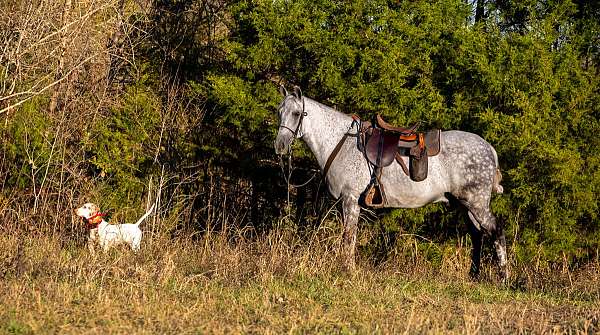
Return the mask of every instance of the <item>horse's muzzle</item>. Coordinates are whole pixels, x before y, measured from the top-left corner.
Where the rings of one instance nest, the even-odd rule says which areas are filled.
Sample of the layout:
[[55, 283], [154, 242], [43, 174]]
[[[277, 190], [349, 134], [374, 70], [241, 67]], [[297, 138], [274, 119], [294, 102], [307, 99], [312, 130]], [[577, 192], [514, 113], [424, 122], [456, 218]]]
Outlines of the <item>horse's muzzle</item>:
[[290, 139], [285, 136], [281, 134], [279, 134], [276, 138], [274, 144], [274, 146], [276, 154], [281, 155], [289, 153], [290, 149], [289, 142], [290, 144]]

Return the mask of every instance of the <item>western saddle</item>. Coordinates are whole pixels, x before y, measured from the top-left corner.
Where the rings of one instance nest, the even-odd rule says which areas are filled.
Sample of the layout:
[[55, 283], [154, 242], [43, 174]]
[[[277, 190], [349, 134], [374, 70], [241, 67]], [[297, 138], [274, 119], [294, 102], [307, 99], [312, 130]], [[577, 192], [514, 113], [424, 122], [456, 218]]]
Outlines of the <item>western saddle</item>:
[[[401, 166], [404, 173], [414, 181], [419, 182], [426, 179], [428, 170], [428, 157], [437, 155], [440, 150], [440, 130], [436, 129], [423, 133], [417, 132], [419, 122], [408, 128], [394, 126], [384, 121], [382, 117], [377, 114], [372, 122], [362, 121], [357, 117], [353, 118], [360, 123], [360, 147], [369, 163], [373, 166], [373, 171], [371, 181], [364, 194], [364, 204], [370, 207], [379, 208], [384, 206], [387, 202], [384, 187], [381, 182], [381, 176], [383, 168], [389, 166], [395, 161]], [[408, 157], [409, 166], [404, 162], [403, 157]]]

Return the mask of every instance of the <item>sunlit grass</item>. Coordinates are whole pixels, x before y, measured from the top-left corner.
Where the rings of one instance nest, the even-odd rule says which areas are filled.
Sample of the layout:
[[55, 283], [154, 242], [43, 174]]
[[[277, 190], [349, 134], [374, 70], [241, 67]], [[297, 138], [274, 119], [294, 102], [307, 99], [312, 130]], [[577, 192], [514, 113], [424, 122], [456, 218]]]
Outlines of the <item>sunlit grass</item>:
[[0, 237], [1, 270], [0, 293], [0, 332], [16, 334], [39, 333], [299, 333], [419, 333], [423, 331], [437, 333], [500, 333], [531, 332], [535, 333], [592, 332], [599, 330], [599, 266], [593, 265], [569, 274], [546, 272], [539, 275], [535, 283], [518, 283], [519, 266], [514, 266], [514, 280], [506, 287], [497, 282], [492, 264], [487, 264], [481, 282], [473, 282], [467, 277], [468, 250], [447, 247], [440, 264], [434, 264], [421, 257], [398, 252], [380, 265], [373, 265], [367, 255], [361, 255], [357, 270], [350, 274], [341, 270], [337, 257], [338, 233], [331, 230], [324, 230], [307, 239], [288, 231], [276, 231], [256, 239], [228, 238], [227, 234], [209, 234], [197, 240], [185, 239], [149, 238], [138, 256], [125, 249], [116, 249], [106, 254], [91, 255], [84, 246], [45, 236], [32, 237], [18, 234]]

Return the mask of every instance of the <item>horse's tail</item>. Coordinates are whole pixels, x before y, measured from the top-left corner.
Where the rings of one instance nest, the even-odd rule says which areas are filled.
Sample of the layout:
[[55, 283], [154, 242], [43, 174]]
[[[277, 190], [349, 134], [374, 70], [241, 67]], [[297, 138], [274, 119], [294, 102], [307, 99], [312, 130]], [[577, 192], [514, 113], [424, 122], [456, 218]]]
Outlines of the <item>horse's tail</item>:
[[152, 204], [151, 208], [134, 224], [137, 225], [138, 225], [144, 221], [152, 212], [155, 206], [155, 204]]
[[497, 193], [503, 193], [503, 187], [500, 183], [502, 179], [502, 175], [500, 169], [497, 154], [494, 148], [490, 145], [494, 158], [496, 167], [496, 171], [493, 180], [492, 190]]

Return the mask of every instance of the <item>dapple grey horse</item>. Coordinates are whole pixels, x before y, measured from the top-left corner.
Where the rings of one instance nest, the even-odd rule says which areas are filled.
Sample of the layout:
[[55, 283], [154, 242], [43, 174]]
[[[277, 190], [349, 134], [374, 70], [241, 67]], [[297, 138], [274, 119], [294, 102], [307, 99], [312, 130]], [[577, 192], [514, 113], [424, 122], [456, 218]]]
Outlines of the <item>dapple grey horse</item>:
[[[506, 280], [508, 274], [505, 236], [501, 225], [497, 224], [494, 216], [489, 209], [492, 192], [502, 193], [501, 176], [496, 151], [490, 144], [476, 134], [453, 130], [441, 132], [441, 152], [436, 156], [429, 157], [428, 177], [420, 182], [414, 182], [404, 173], [399, 164], [393, 164], [385, 168], [381, 177], [381, 183], [386, 186], [386, 207], [397, 208], [417, 208], [433, 202], [449, 202], [445, 194], [450, 193], [467, 208], [469, 217], [475, 228], [471, 234], [473, 243], [471, 274], [475, 276], [479, 274], [482, 238], [484, 234], [493, 237], [502, 279]], [[291, 94], [281, 85], [280, 89], [283, 99], [278, 108], [279, 124], [278, 133], [274, 144], [277, 155], [289, 154], [293, 140], [297, 138], [304, 140], [315, 156], [322, 171], [330, 155], [345, 134], [356, 134], [359, 130], [351, 117], [304, 96], [297, 86]], [[355, 248], [358, 222], [360, 211], [359, 198], [371, 181], [371, 170], [363, 154], [359, 149], [356, 137], [347, 137], [327, 172], [328, 189], [336, 199], [342, 198], [344, 228], [343, 241], [347, 267], [352, 270], [355, 265]]]

